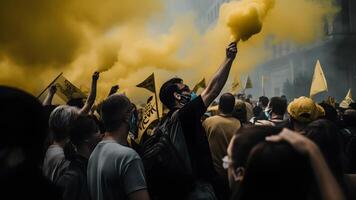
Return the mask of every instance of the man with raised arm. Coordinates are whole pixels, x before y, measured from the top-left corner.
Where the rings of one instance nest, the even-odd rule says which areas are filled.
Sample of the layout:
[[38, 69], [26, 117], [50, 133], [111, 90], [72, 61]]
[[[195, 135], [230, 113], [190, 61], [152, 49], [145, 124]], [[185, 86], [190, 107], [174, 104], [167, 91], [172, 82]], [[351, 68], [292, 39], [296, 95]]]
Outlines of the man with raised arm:
[[184, 199], [182, 198], [193, 199], [199, 197], [199, 199], [216, 199], [215, 194], [219, 193], [219, 187], [216, 183], [217, 174], [214, 169], [207, 138], [203, 127], [202, 126], [201, 119], [208, 107], [219, 94], [227, 81], [232, 64], [236, 56], [237, 52], [236, 42], [232, 42], [226, 49], [226, 57], [222, 64], [214, 75], [201, 95], [197, 96], [188, 86], [184, 84], [182, 79], [178, 78], [173, 78], [165, 82], [161, 87], [159, 95], [161, 102], [170, 110], [165, 119], [169, 118], [172, 122], [173, 126], [176, 131], [170, 133], [170, 138], [173, 145], [182, 159], [182, 164], [191, 176], [189, 177], [178, 177], [173, 183], [165, 184], [160, 186], [160, 195], [162, 195], [162, 199], [168, 198], [173, 199]]

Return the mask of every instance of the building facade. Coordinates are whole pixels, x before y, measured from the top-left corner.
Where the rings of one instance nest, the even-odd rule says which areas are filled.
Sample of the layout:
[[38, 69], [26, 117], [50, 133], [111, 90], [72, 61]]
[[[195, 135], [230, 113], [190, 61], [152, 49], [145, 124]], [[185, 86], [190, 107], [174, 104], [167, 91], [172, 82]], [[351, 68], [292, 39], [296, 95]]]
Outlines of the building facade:
[[229, 0], [190, 0], [189, 2], [193, 9], [197, 12], [198, 22], [200, 29], [204, 31], [205, 30], [210, 26], [216, 23], [217, 20], [219, 16], [219, 13], [220, 7], [223, 3], [231, 1]]
[[[248, 89], [246, 93], [251, 93], [255, 98], [263, 94], [270, 96], [288, 95], [290, 99], [301, 95], [309, 95], [310, 86], [316, 62], [320, 60], [325, 75], [328, 83], [329, 92], [321, 94], [317, 96], [317, 100], [323, 99], [327, 96], [333, 96], [340, 100], [345, 96], [349, 88], [356, 92], [356, 0], [335, 0], [341, 9], [335, 18], [333, 23], [325, 21], [324, 29], [326, 37], [322, 40], [315, 43], [309, 46], [299, 47], [293, 46], [292, 43], [286, 42], [275, 45], [266, 42], [265, 47], [271, 50], [273, 55], [271, 59], [257, 66], [255, 71], [250, 74], [254, 87], [253, 89]], [[198, 24], [203, 31], [216, 23], [219, 15], [219, 9], [222, 4], [231, 0], [190, 0], [189, 3], [198, 14]]]
[[[310, 46], [301, 48], [293, 48], [290, 44], [286, 43], [276, 46], [271, 46], [273, 53], [273, 58], [257, 67], [257, 69], [252, 76], [256, 86], [251, 92], [255, 96], [261, 95], [264, 92], [268, 96], [279, 96], [285, 94], [292, 98], [302, 95], [309, 95], [310, 86], [316, 62], [320, 60], [325, 75], [327, 80], [329, 91], [316, 96], [316, 100], [322, 100], [329, 96], [333, 96], [340, 101], [346, 94], [349, 88], [356, 91], [356, 2], [352, 0], [339, 0], [341, 11], [337, 15], [333, 23], [329, 24], [325, 23], [325, 30], [326, 38]], [[262, 77], [266, 77], [263, 89], [262, 87]]]

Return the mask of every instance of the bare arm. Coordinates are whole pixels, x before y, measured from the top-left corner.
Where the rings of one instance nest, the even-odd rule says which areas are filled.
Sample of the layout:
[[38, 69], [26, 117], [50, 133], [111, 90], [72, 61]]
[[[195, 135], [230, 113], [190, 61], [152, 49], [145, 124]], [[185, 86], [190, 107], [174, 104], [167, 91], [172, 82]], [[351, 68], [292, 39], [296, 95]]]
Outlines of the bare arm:
[[151, 199], [149, 197], [149, 195], [146, 189], [142, 190], [139, 190], [134, 192], [130, 194], [129, 195], [129, 199], [132, 200], [147, 200]]
[[42, 104], [44, 106], [52, 105], [52, 101], [55, 94], [57, 90], [56, 86], [54, 85], [52, 85], [45, 99]]
[[230, 44], [226, 50], [226, 57], [224, 61], [218, 70], [214, 75], [212, 79], [209, 82], [206, 89], [202, 92], [201, 96], [204, 103], [207, 108], [212, 102], [220, 93], [224, 86], [228, 78], [232, 64], [236, 56], [237, 52], [236, 42], [234, 42]]
[[316, 180], [323, 200], [343, 200], [344, 198], [343, 193], [339, 185], [329, 169], [329, 168], [324, 159], [317, 145], [307, 138], [298, 133], [292, 131], [287, 129], [283, 129], [283, 131], [278, 135], [265, 138], [269, 141], [273, 141], [277, 142], [283, 140], [287, 142], [293, 146], [298, 152], [305, 154], [310, 158], [310, 162], [313, 169]]
[[86, 101], [84, 106], [83, 107], [80, 111], [80, 114], [84, 114], [87, 115], [90, 111], [94, 103], [96, 98], [97, 88], [97, 81], [99, 77], [99, 72], [95, 72], [92, 77], [92, 83], [90, 92], [89, 96]]

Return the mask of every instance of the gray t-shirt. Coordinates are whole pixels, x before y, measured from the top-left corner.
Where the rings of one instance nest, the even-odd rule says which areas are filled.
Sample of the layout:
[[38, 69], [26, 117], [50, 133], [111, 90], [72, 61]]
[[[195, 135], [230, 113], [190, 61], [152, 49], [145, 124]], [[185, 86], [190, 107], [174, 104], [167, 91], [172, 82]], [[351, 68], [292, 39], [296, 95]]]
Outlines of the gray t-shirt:
[[140, 157], [133, 149], [123, 146], [112, 140], [104, 140], [98, 144], [90, 156], [87, 170], [88, 186], [91, 199], [98, 200], [117, 200], [128, 199], [128, 195], [133, 192], [144, 189], [147, 189], [144, 173], [144, 168]]
[[46, 152], [42, 169], [45, 176], [54, 182], [58, 177], [66, 168], [71, 163], [65, 159], [63, 148], [58, 145], [52, 145], [50, 146], [49, 146]]

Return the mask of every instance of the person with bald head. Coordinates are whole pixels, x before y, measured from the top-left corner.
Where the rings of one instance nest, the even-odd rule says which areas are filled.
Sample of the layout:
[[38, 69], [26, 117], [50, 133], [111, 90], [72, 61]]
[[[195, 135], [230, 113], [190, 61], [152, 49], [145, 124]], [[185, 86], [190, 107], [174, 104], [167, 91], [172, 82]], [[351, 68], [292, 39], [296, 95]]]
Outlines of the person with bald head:
[[219, 114], [215, 116], [208, 118], [203, 122], [203, 126], [205, 130], [207, 135], [213, 161], [214, 167], [219, 175], [222, 184], [228, 188], [228, 183], [227, 172], [223, 169], [222, 165], [222, 161], [223, 157], [227, 154], [227, 148], [230, 141], [235, 132], [236, 132], [240, 129], [241, 125], [240, 121], [236, 118], [232, 116], [234, 110], [235, 102], [235, 97], [230, 93], [225, 93], [220, 97], [219, 106]]

